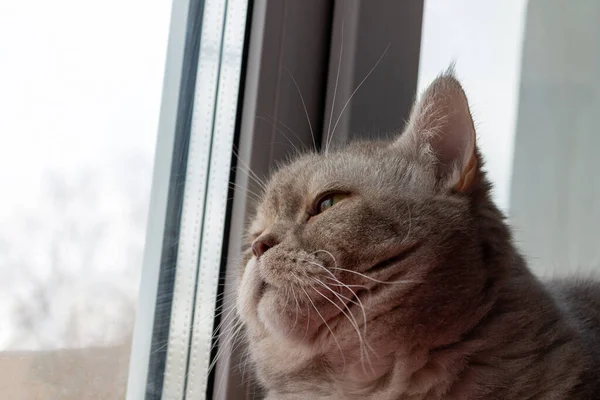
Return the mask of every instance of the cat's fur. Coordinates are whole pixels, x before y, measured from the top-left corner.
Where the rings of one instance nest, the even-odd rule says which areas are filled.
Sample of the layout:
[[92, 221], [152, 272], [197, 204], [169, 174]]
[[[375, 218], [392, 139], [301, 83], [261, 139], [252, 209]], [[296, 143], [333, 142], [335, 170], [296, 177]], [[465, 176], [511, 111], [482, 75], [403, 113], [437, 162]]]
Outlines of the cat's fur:
[[[482, 169], [482, 158], [476, 147], [474, 127], [465, 94], [451, 72], [438, 77], [415, 106], [405, 132], [394, 140], [359, 142], [326, 154], [304, 154], [272, 176], [248, 235], [263, 248], [255, 255], [248, 249], [240, 274], [238, 313], [245, 325], [251, 359], [259, 382], [267, 391], [267, 399], [520, 399], [600, 399], [600, 287], [597, 283], [555, 282], [544, 284], [531, 274], [514, 245], [503, 215], [490, 199], [490, 186]], [[311, 204], [322, 194], [333, 190], [348, 196], [320, 214], [310, 217]]]

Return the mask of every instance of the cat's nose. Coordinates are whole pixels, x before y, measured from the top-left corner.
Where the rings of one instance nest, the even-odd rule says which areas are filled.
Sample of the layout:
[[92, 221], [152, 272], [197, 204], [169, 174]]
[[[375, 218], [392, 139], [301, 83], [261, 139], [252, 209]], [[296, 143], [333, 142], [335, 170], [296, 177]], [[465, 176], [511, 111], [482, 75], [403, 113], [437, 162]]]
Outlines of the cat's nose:
[[258, 259], [266, 252], [271, 248], [277, 244], [274, 239], [271, 235], [265, 235], [256, 239], [252, 244], [252, 249], [254, 256]]

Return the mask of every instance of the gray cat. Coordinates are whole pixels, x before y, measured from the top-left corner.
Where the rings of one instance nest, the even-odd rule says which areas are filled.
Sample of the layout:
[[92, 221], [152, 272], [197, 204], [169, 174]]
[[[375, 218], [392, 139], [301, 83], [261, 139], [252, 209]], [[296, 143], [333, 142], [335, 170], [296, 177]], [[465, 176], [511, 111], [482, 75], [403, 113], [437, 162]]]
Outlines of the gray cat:
[[532, 275], [513, 243], [503, 215], [490, 199], [490, 183], [486, 179], [466, 96], [451, 71], [435, 80], [415, 106], [405, 132], [394, 140], [352, 143], [341, 150], [303, 155], [271, 176], [249, 232], [250, 246], [241, 265], [237, 310], [245, 328], [250, 356], [258, 381], [273, 399], [600, 399], [600, 286], [597, 282], [541, 282]]

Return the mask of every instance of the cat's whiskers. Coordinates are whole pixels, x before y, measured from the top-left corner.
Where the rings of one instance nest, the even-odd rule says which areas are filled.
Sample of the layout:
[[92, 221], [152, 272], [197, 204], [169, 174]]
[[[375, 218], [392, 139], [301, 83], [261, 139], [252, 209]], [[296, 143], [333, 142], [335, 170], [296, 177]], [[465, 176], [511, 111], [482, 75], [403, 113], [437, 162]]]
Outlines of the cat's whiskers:
[[[355, 330], [358, 336], [359, 340], [359, 346], [360, 352], [361, 364], [363, 368], [363, 372], [367, 373], [364, 362], [364, 356], [365, 356], [373, 372], [373, 367], [367, 349], [372, 350], [365, 340], [363, 336], [360, 331], [358, 323], [356, 319], [348, 308], [348, 313], [334, 302], [315, 288], [314, 290], [320, 295], [339, 309], [342, 314], [348, 319], [351, 325]], [[313, 280], [325, 288], [332, 292], [341, 303], [344, 304], [340, 294], [334, 291], [324, 283], [314, 277]], [[366, 316], [364, 313], [364, 307], [363, 309], [363, 313], [365, 320], [365, 329], [366, 327]], [[366, 328], [364, 334], [366, 337]]]
[[[188, 329], [191, 334], [197, 324], [205, 320], [212, 320], [217, 317], [221, 316], [222, 321], [213, 329], [211, 353], [219, 343], [219, 350], [207, 369], [207, 375], [210, 373], [223, 353], [225, 343], [231, 342], [234, 350], [239, 346], [235, 341], [240, 338], [240, 333], [244, 327], [242, 322], [236, 314], [228, 321], [229, 316], [236, 310], [235, 300], [225, 308], [225, 302], [215, 308], [215, 314], [206, 315], [202, 318], [197, 319], [193, 326]], [[169, 346], [169, 340], [158, 348], [152, 351], [152, 354], [158, 353]], [[226, 292], [218, 293], [215, 299], [220, 299], [225, 300]], [[193, 344], [190, 341], [188, 348], [189, 350]], [[235, 297], [234, 293], [230, 293], [230, 296]], [[187, 372], [186, 377], [190, 374]], [[226, 321], [228, 322], [223, 326]], [[222, 315], [226, 313], [224, 317]]]
[[[243, 327], [243, 323], [235, 313], [236, 309], [235, 301], [233, 301], [226, 307], [224, 307], [225, 302], [215, 309], [222, 309], [215, 316], [221, 315], [221, 321], [213, 330], [211, 352], [219, 345], [219, 349], [214, 359], [209, 366], [208, 372], [210, 372], [223, 352], [224, 345], [231, 342], [233, 348], [235, 342], [239, 337], [239, 333]], [[225, 299], [225, 292], [221, 293], [224, 302]], [[227, 313], [223, 316], [226, 311]]]
[[264, 183], [257, 177], [259, 176], [254, 176], [252, 171], [242, 165], [236, 165], [235, 169], [245, 173], [249, 179], [250, 179], [256, 183], [261, 189], [261, 190], [266, 191], [266, 187]]
[[250, 352], [249, 347], [245, 346], [243, 353], [241, 354], [239, 368], [240, 366], [241, 372], [241, 380], [242, 382], [246, 382], [245, 378], [246, 374], [246, 370], [247, 366], [250, 361]]
[[[332, 290], [330, 286], [343, 287], [348, 288], [348, 285], [346, 285], [337, 279], [336, 282], [340, 282], [338, 284], [330, 283], [325, 283], [317, 278], [311, 278], [317, 280], [322, 283], [326, 285], [328, 289]], [[336, 294], [350, 303], [360, 306], [362, 304], [342, 294], [334, 291]], [[333, 279], [327, 276], [325, 278], [329, 279]], [[350, 291], [354, 294], [357, 294], [353, 291]], [[361, 299], [356, 299], [359, 300]]]
[[335, 267], [336, 265], [337, 267], [337, 261], [333, 254], [332, 253], [328, 251], [323, 249], [321, 249], [314, 251], [312, 254], [324, 253], [330, 256], [331, 257]]
[[[367, 327], [367, 319], [364, 306], [360, 298], [355, 297], [358, 303], [340, 293], [338, 293], [320, 280], [312, 276], [311, 279], [331, 292], [342, 304], [346, 304], [343, 299], [344, 299], [360, 307], [363, 317], [363, 324], [364, 334], [361, 334], [358, 322], [352, 313], [348, 309], [348, 314], [334, 302], [313, 287], [314, 290], [341, 311], [344, 316], [348, 319], [351, 325], [356, 331], [358, 336], [361, 356], [361, 364], [365, 373], [366, 373], [363, 354], [366, 355], [367, 360], [372, 370], [373, 368], [367, 349], [373, 351], [369, 345], [365, 341], [363, 335], [366, 337]], [[307, 259], [301, 259], [303, 261], [320, 268], [328, 274], [327, 278], [332, 279], [339, 285], [348, 289], [351, 293], [355, 295], [355, 292], [349, 287], [342, 282], [330, 271], [321, 264]], [[335, 258], [331, 253], [325, 250], [318, 250], [314, 253], [323, 252], [329, 254], [333, 259], [335, 264], [337, 265]], [[292, 272], [293, 276], [298, 280], [298, 277]]]
[[[294, 324], [290, 330], [290, 333], [294, 331], [294, 329], [296, 326], [298, 321], [299, 311], [299, 305], [297, 297], [293, 288], [292, 288], [291, 292], [295, 301], [295, 319]], [[298, 281], [299, 281], [299, 278], [292, 272], [291, 271], [292, 276]]]
[[261, 184], [261, 186], [266, 187], [266, 182], [257, 175], [251, 168], [248, 163], [243, 160], [239, 155], [234, 145], [234, 147], [232, 150], [232, 154], [234, 154], [235, 155], [237, 160], [245, 167], [246, 167], [250, 174], [253, 175], [257, 182]]
[[[364, 321], [364, 326], [365, 334], [366, 336], [366, 329], [367, 321], [365, 309], [361, 299], [357, 296], [355, 291], [351, 289], [351, 287], [347, 285], [338, 279], [334, 274], [321, 264], [307, 260], [305, 261], [322, 269], [330, 275], [329, 279], [333, 279], [336, 286], [346, 287], [355, 297], [358, 302], [357, 303], [346, 297], [346, 299], [360, 307], [363, 315]], [[333, 257], [335, 265], [338, 265], [335, 261], [335, 257], [330, 253], [324, 250], [319, 250], [316, 252], [323, 252], [327, 253]], [[326, 286], [328, 289], [334, 291], [328, 286]]]
[[[222, 343], [227, 343], [231, 340], [234, 340], [239, 337], [239, 334], [243, 328], [243, 322], [237, 318], [234, 318], [235, 323], [227, 330], [226, 335]], [[220, 346], [215, 357], [209, 365], [207, 371], [206, 376], [210, 375], [217, 362], [224, 352], [224, 346]], [[188, 371], [185, 375], [186, 379], [192, 372]], [[211, 353], [214, 348], [215, 343], [211, 347]]]
[[[259, 118], [266, 122], [270, 123], [271, 124], [279, 125], [288, 131], [289, 131], [289, 133], [293, 135], [293, 136], [303, 147], [299, 148], [302, 150], [305, 150], [303, 145], [303, 141], [293, 129], [289, 126], [280, 120], [277, 119], [271, 116], [267, 113], [265, 113], [264, 116], [257, 116], [257, 118]], [[297, 153], [302, 155], [302, 151], [301, 151]], [[287, 137], [288, 139], [289, 141], [289, 137]]]
[[370, 76], [380, 63], [384, 57], [388, 50], [391, 44], [388, 44], [380, 57], [375, 64], [359, 84], [352, 93], [344, 105], [335, 123], [332, 131], [327, 141], [326, 148], [328, 148], [331, 142], [334, 135], [336, 129], [345, 110], [351, 101], [354, 96], [360, 88], [364, 83]]
[[[236, 318], [233, 319], [234, 323], [224, 332], [225, 336], [221, 346], [219, 346], [217, 353], [215, 357], [209, 365], [208, 372], [209, 375], [224, 352], [225, 346], [222, 345], [231, 341], [232, 344], [235, 344], [234, 340], [238, 338], [240, 333], [243, 328], [243, 325], [240, 319]], [[214, 344], [211, 348], [211, 353], [215, 346]]]
[[242, 164], [242, 166], [246, 168], [246, 170], [242, 169], [238, 164], [237, 167], [238, 168], [247, 173], [248, 177], [252, 179], [265, 191], [266, 191], [267, 186], [265, 182], [253, 171], [252, 170], [248, 164], [239, 156], [238, 152], [234, 149], [233, 148], [231, 153], [235, 155], [238, 162]]
[[355, 274], [376, 283], [383, 284], [409, 284], [420, 283], [420, 281], [410, 280], [385, 281], [378, 280], [362, 273], [355, 271], [343, 268], [336, 267], [332, 267], [332, 270], [333, 269], [346, 272]]
[[272, 122], [267, 119], [264, 117], [260, 116], [256, 116], [257, 119], [260, 119], [268, 123], [278, 132], [286, 139], [287, 139], [289, 143], [294, 149], [297, 154], [301, 154], [300, 150], [298, 148], [287, 135]]
[[[240, 326], [234, 336], [234, 345], [232, 346], [231, 353], [232, 354], [244, 343], [241, 339], [242, 335], [240, 335], [240, 334], [243, 329], [243, 324], [240, 324]], [[219, 398], [219, 393], [225, 381], [225, 379], [223, 379], [220, 384], [218, 389], [217, 392], [216, 398]], [[244, 370], [242, 373], [242, 380], [244, 376], [243, 374], [246, 372]], [[240, 367], [239, 363], [237, 367]]]
[[[214, 316], [212, 315], [206, 315], [205, 317], [198, 320], [200, 322], [208, 319], [212, 319], [217, 317], [221, 315], [225, 312], [229, 312], [235, 309], [235, 304], [232, 304], [225, 308], [223, 308], [223, 304], [219, 305], [221, 306], [215, 308], [215, 312]], [[166, 340], [164, 343], [154, 350], [149, 354], [153, 355], [160, 352], [168, 347], [170, 341]], [[189, 332], [193, 332], [194, 327], [192, 325], [189, 329]], [[224, 295], [224, 293], [220, 293], [222, 294], [217, 295], [217, 298]]]
[[345, 17], [342, 21], [341, 32], [341, 41], [337, 72], [331, 110], [329, 120], [328, 128], [326, 138], [325, 154], [328, 155], [329, 143], [329, 138], [331, 130], [331, 126], [333, 114], [335, 110], [336, 100], [337, 91], [338, 87], [341, 65], [344, 43], [344, 33]]
[[228, 338], [228, 334], [235, 328], [236, 324], [241, 322], [237, 316], [229, 320], [226, 320], [233, 310], [231, 310], [223, 319], [219, 325], [214, 330], [212, 337], [213, 344], [211, 346], [211, 353], [217, 346], [224, 347], [222, 346], [234, 337]]
[[[345, 305], [343, 300], [345, 299], [354, 304], [358, 304], [350, 299], [336, 292], [329, 287], [317, 278], [312, 278], [313, 282], [314, 281], [328, 290], [333, 293], [340, 302]], [[334, 301], [333, 304], [344, 314], [355, 329], [358, 329], [358, 323], [355, 318], [353, 314], [348, 310], [341, 309]], [[331, 301], [328, 297], [327, 300]], [[360, 332], [359, 335], [360, 337]]]
[[[364, 350], [364, 341], [357, 326], [354, 324], [357, 324], [355, 318], [353, 322], [353, 317], [348, 316], [344, 310], [333, 301], [323, 294], [316, 288], [312, 288], [315, 292], [335, 306], [349, 321], [351, 325], [357, 333], [359, 338], [359, 347], [361, 364], [363, 368], [364, 372], [366, 372], [364, 365], [364, 355], [366, 354], [366, 350]], [[344, 363], [344, 369], [345, 367], [345, 361]], [[367, 356], [368, 359], [368, 353]], [[369, 362], [370, 364], [370, 359]]]
[[297, 82], [293, 76], [290, 71], [284, 68], [284, 69], [288, 75], [289, 75], [293, 82], [297, 90], [300, 97], [307, 120], [309, 127], [313, 143], [315, 151], [317, 150], [317, 147], [313, 129], [312, 130], [312, 126], [305, 102]]
[[[227, 307], [215, 315], [215, 317], [216, 317], [223, 314], [226, 310], [228, 310], [226, 316], [222, 317], [220, 323], [214, 329], [213, 340], [215, 336], [221, 327], [223, 327], [224, 329], [223, 324], [227, 321], [229, 316], [236, 310], [235, 304], [232, 304]], [[202, 319], [198, 321], [199, 323]]]
[[354, 298], [350, 298], [340, 293], [334, 291], [330, 286], [334, 285], [335, 286], [344, 287], [348, 288], [348, 286], [338, 280], [337, 282], [340, 282], [340, 284], [326, 284], [319, 280], [320, 283], [325, 286], [328, 290], [332, 291], [335, 295], [340, 297], [350, 303], [360, 307], [361, 311], [363, 315], [363, 326], [364, 334], [366, 335], [367, 318], [366, 315], [365, 308], [360, 298], [352, 291], [351, 292], [355, 295]]
[[290, 127], [281, 121], [271, 116], [267, 113], [265, 113], [266, 117], [271, 119], [274, 123], [279, 124], [289, 131], [290, 133], [294, 135], [294, 137], [298, 139], [298, 141], [302, 143], [303, 142], [295, 131]]
[[[303, 288], [305, 287], [300, 286], [301, 290], [305, 293], [306, 297], [323, 322], [324, 324], [330, 332], [339, 350], [342, 357], [343, 363], [343, 368], [345, 371], [346, 364], [346, 360], [343, 351], [339, 342], [333, 331], [322, 315], [319, 311], [310, 297], [309, 293]], [[316, 291], [316, 290], [311, 284], [311, 288]]]
[[[363, 285], [352, 284], [336, 283], [340, 281], [336, 278], [333, 283], [328, 284], [331, 286], [341, 287], [352, 288], [359, 288], [367, 290], [369, 290], [369, 288], [367, 286]], [[332, 278], [328, 277], [326, 278], [333, 280]]]
[[261, 196], [255, 192], [248, 188], [233, 182], [231, 183], [230, 183], [229, 187], [233, 189], [239, 189], [246, 192], [246, 194], [247, 194], [256, 201], [260, 200]]
[[[335, 282], [333, 285], [347, 288], [355, 297], [358, 302], [362, 312], [364, 321], [364, 333], [366, 337], [367, 319], [365, 309], [360, 297], [356, 296], [356, 292], [350, 288], [351, 287], [340, 280], [331, 271], [326, 268], [321, 264], [308, 261], [310, 263], [321, 268], [330, 275], [329, 279], [331, 279]], [[331, 252], [321, 249], [311, 253], [314, 254], [322, 252], [329, 255], [332, 259], [337, 268], [337, 261]], [[366, 287], [362, 285], [352, 285], [354, 286]]]

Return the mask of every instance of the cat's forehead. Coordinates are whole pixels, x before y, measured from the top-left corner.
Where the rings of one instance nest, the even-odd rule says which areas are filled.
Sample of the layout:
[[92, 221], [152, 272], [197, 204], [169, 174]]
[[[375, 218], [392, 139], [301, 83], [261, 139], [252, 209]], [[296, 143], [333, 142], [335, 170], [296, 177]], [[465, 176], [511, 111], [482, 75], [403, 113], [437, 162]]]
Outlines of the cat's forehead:
[[272, 209], [282, 208], [283, 204], [291, 204], [296, 206], [305, 199], [313, 197], [324, 191], [348, 187], [359, 184], [361, 177], [368, 175], [369, 170], [381, 170], [380, 161], [384, 154], [376, 154], [380, 147], [370, 143], [353, 144], [340, 151], [325, 153], [314, 153], [303, 155], [285, 165], [272, 175], [269, 180], [263, 201]]
[[283, 166], [270, 178], [263, 199], [263, 210], [272, 213], [282, 213], [289, 214], [302, 207], [308, 194], [319, 180], [324, 180], [327, 173], [327, 161], [322, 155], [316, 154], [303, 155], [284, 166]]
[[394, 188], [405, 191], [427, 186], [422, 184], [414, 185], [414, 181], [423, 181], [418, 166], [397, 151], [389, 148], [389, 142], [361, 142], [352, 144], [341, 150], [327, 153], [314, 153], [301, 156], [282, 167], [270, 178], [256, 218], [262, 221], [259, 225], [269, 225], [276, 219], [296, 219], [303, 212], [322, 194], [329, 191], [365, 192], [371, 195]]
[[369, 169], [376, 169], [380, 167], [377, 161], [382, 157], [376, 157], [377, 147], [369, 143], [362, 143], [350, 146], [340, 151], [328, 153], [315, 153], [299, 157], [283, 167], [271, 177], [266, 194], [266, 199], [276, 201], [280, 198], [284, 198], [289, 201], [291, 197], [307, 197], [314, 196], [325, 190], [336, 189], [336, 186], [351, 186], [358, 183], [361, 174], [367, 173]]
[[305, 207], [306, 195], [311, 177], [320, 169], [315, 167], [322, 163], [322, 159], [316, 154], [302, 156], [283, 166], [270, 177], [265, 191], [260, 202], [250, 228], [250, 232], [251, 236], [256, 236], [269, 226], [273, 225], [277, 219], [282, 219], [291, 220], [298, 214], [299, 210]]

